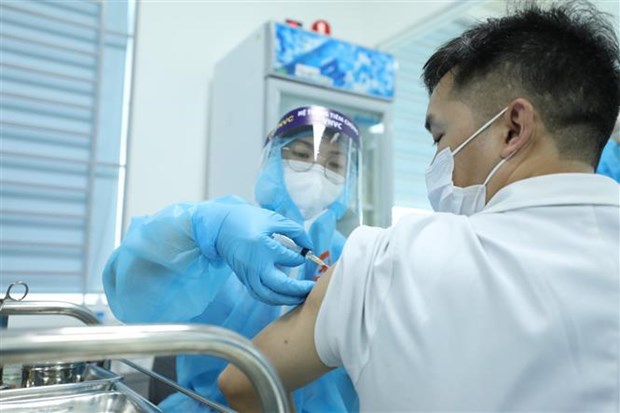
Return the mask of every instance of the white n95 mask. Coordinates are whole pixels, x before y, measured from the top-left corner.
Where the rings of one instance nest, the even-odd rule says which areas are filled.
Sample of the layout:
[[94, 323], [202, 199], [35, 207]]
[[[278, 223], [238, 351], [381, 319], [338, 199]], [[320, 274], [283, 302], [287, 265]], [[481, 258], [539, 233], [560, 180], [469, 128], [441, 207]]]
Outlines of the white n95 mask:
[[486, 186], [497, 171], [510, 157], [502, 159], [491, 171], [483, 183], [469, 186], [463, 188], [455, 186], [453, 181], [454, 161], [454, 156], [472, 140], [485, 130], [509, 109], [505, 108], [475, 132], [453, 151], [448, 147], [439, 152], [431, 163], [426, 172], [426, 181], [429, 201], [436, 212], [447, 212], [469, 216], [482, 210], [486, 203]]
[[[303, 163], [305, 162], [288, 160], [282, 163], [284, 174], [284, 179], [289, 195], [300, 211], [304, 219], [307, 220], [314, 218], [325, 210], [336, 200], [343, 190], [344, 183], [336, 183], [331, 181], [342, 181], [342, 177], [335, 172], [326, 169], [320, 164], [313, 164], [311, 168], [305, 171], [301, 172], [295, 170], [288, 164], [298, 162]], [[328, 174], [333, 174], [332, 179], [327, 179]]]

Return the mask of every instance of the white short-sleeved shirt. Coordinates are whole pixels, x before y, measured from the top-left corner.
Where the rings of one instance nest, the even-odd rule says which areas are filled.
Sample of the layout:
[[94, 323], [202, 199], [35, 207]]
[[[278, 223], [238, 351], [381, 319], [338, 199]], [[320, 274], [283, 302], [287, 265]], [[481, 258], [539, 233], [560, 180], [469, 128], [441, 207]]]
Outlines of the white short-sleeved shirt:
[[580, 412], [619, 411], [620, 216], [620, 186], [608, 178], [590, 174], [556, 174], [528, 179], [509, 185], [497, 193], [482, 212], [469, 217], [446, 214], [406, 217], [389, 229], [360, 227], [349, 239], [329, 285], [316, 322], [315, 342], [320, 359], [328, 366], [344, 366], [357, 389], [362, 411], [477, 411]]

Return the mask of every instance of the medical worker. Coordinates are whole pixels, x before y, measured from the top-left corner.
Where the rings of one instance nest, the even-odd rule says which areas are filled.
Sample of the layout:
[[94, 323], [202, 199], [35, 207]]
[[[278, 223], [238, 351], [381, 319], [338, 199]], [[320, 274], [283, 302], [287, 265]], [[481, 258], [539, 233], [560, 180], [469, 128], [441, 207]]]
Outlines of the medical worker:
[[[355, 384], [362, 412], [620, 412], [620, 186], [610, 178], [594, 173], [601, 151], [614, 126], [620, 104], [620, 53], [614, 27], [592, 4], [563, 1], [543, 8], [529, 2], [506, 16], [481, 22], [439, 48], [424, 65], [423, 78], [430, 96], [425, 123], [438, 149], [426, 172], [428, 196], [436, 214], [406, 216], [389, 229], [361, 227], [351, 233], [338, 263], [320, 278], [305, 303], [261, 332], [253, 341], [273, 363], [288, 391], [343, 365]], [[253, 411], [257, 404], [247, 380], [231, 365], [218, 380], [232, 407], [239, 411]]]
[[[357, 194], [360, 142], [356, 125], [341, 113], [319, 106], [309, 106], [292, 110], [284, 116], [266, 142], [261, 169], [255, 185], [256, 200], [265, 210], [249, 205], [239, 198], [231, 197], [200, 203], [175, 204], [154, 215], [134, 219], [121, 245], [110, 258], [103, 274], [104, 286], [111, 309], [117, 318], [125, 323], [166, 322], [189, 322], [216, 325], [231, 329], [249, 338], [286, 311], [288, 307], [302, 302], [324, 269], [277, 244], [271, 237], [274, 232], [287, 235], [303, 247], [310, 248], [328, 264], [338, 259], [350, 228], [342, 228], [345, 215], [348, 222], [359, 222], [358, 203]], [[293, 393], [297, 411], [318, 412], [357, 411], [357, 398], [347, 374], [341, 369]], [[179, 384], [213, 401], [225, 403], [215, 381], [226, 364], [222, 359], [198, 355], [177, 357], [177, 375]], [[177, 392], [159, 404], [167, 412], [188, 412], [208, 411], [205, 406]], [[284, 267], [295, 267], [287, 275]]]

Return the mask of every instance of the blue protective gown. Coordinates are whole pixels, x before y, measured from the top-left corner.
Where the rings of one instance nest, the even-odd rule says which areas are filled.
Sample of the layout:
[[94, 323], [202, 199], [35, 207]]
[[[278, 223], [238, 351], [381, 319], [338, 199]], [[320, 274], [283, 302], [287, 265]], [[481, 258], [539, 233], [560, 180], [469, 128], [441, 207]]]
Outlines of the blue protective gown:
[[[204, 257], [194, 240], [191, 217], [198, 204], [185, 203], [171, 206], [154, 215], [134, 219], [121, 245], [109, 259], [103, 274], [104, 285], [110, 306], [116, 317], [125, 323], [173, 322], [210, 324], [224, 327], [251, 338], [281, 314], [281, 307], [267, 305], [250, 296], [246, 288], [223, 261], [211, 262]], [[297, 412], [339, 412], [359, 410], [357, 395], [346, 372], [340, 368], [297, 390], [293, 394]], [[226, 365], [226, 361], [209, 356], [193, 355], [177, 357], [177, 375], [179, 384], [217, 402], [225, 404], [225, 400], [217, 387], [217, 378]], [[335, 228], [335, 215], [328, 210], [316, 220], [309, 230], [317, 254], [329, 252], [328, 261], [335, 262], [340, 255], [345, 239]], [[159, 404], [165, 412], [181, 412], [208, 411], [207, 407], [177, 392]], [[314, 279], [317, 269], [315, 264], [307, 263], [300, 270], [297, 278]]]
[[620, 183], [620, 143], [611, 138], [604, 148], [597, 169], [597, 173], [608, 176], [609, 177]]

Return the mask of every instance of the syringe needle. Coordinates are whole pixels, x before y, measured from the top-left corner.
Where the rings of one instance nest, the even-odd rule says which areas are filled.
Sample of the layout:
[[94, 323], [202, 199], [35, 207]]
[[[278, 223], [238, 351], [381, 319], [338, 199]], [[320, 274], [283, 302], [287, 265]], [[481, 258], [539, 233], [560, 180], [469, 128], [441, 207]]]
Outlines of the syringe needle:
[[318, 257], [309, 249], [298, 246], [293, 240], [286, 236], [278, 233], [273, 233], [271, 237], [285, 247], [300, 254], [305, 258], [325, 268], [329, 268], [329, 266], [322, 260]]

